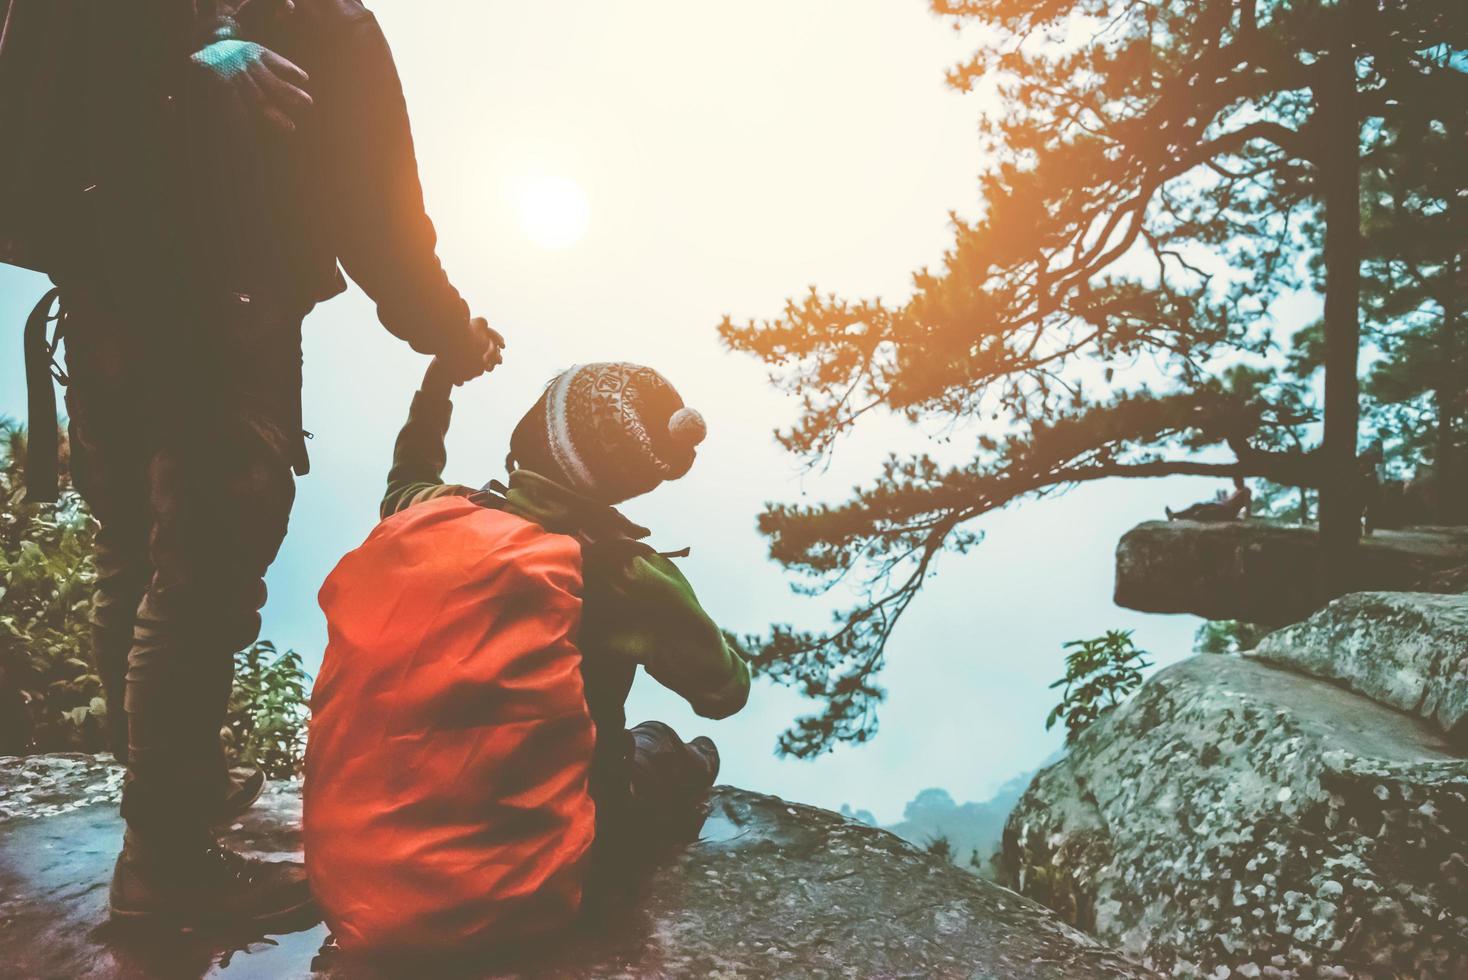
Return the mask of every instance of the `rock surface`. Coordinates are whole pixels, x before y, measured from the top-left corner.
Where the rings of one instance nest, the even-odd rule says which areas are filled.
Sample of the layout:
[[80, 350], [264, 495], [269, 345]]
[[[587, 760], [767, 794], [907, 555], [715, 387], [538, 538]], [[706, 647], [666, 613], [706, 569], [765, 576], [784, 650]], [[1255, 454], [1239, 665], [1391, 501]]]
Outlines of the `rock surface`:
[[[1216, 620], [1231, 620], [1280, 626], [1304, 619], [1324, 604], [1309, 584], [1318, 581], [1316, 528], [1256, 521], [1214, 523], [1154, 521], [1140, 525], [1123, 536], [1117, 548], [1115, 600], [1119, 606], [1146, 612], [1189, 613]], [[1358, 568], [1349, 583], [1350, 591], [1456, 590], [1453, 572], [1468, 563], [1468, 528], [1420, 528], [1379, 531], [1361, 540]]]
[[[831, 813], [721, 786], [714, 794], [702, 838], [653, 875], [644, 901], [601, 929], [572, 937], [541, 961], [475, 966], [469, 976], [604, 977], [804, 977], [1043, 978], [1047, 980], [1156, 977], [1153, 973], [1122, 959], [1035, 903], [936, 860], [889, 834]], [[287, 936], [255, 937], [132, 935], [105, 925], [106, 884], [121, 832], [112, 802], [117, 786], [117, 771], [86, 756], [0, 760], [0, 974], [28, 977], [359, 977], [380, 971], [319, 951], [327, 937], [324, 926]], [[298, 851], [299, 792], [295, 786], [275, 787], [232, 833], [235, 845], [272, 856]], [[441, 975], [421, 968], [415, 976]]]
[[1205, 654], [1154, 675], [1134, 698], [1084, 731], [1068, 757], [1039, 774], [1007, 823], [1003, 853], [1004, 882], [1054, 908], [1072, 922], [1161, 971], [1180, 977], [1468, 977], [1468, 764], [1429, 725], [1337, 686], [1247, 658]]
[[1420, 717], [1461, 747], [1468, 739], [1468, 596], [1379, 592], [1348, 595], [1334, 602], [1304, 622], [1267, 636], [1251, 655], [1265, 661], [1339, 683], [1374, 700]]

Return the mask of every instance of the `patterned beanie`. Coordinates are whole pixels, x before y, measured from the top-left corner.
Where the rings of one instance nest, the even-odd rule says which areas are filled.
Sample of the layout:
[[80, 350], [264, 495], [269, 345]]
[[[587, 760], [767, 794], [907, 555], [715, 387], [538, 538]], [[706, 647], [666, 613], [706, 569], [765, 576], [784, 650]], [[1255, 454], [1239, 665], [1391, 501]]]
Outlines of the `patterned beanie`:
[[647, 367], [622, 361], [573, 366], [556, 377], [512, 433], [509, 460], [511, 468], [526, 468], [564, 483], [572, 491], [612, 505], [647, 492], [666, 480], [678, 479], [688, 472], [707, 430], [699, 412], [685, 406], [679, 394], [661, 374]]

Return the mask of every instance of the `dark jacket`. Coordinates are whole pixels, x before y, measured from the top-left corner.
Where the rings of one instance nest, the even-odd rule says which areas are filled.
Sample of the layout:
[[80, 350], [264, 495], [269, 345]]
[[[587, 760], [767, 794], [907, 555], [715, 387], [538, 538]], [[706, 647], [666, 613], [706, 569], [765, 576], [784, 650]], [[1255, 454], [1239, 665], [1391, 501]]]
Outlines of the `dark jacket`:
[[[433, 224], [426, 216], [402, 88], [386, 41], [374, 17], [358, 0], [298, 0], [291, 16], [277, 16], [277, 0], [112, 0], [0, 0], [0, 146], [0, 259], [103, 290], [126, 308], [180, 299], [195, 305], [241, 293], [300, 312], [344, 288], [338, 262], [377, 304], [382, 324], [421, 352], [453, 354], [471, 344], [468, 308], [440, 266]], [[316, 104], [309, 120], [294, 134], [276, 133], [257, 120], [240, 118], [188, 65], [188, 54], [212, 38], [232, 34], [259, 41], [305, 68]]]
[[[196, 12], [189, 0], [173, 0], [172, 10], [164, 4], [90, 4], [85, 0], [0, 0], [0, 205], [0, 260], [54, 274], [78, 267], [96, 236], [76, 234], [101, 216], [98, 195], [89, 191], [105, 168], [112, 186], [130, 174], [134, 197], [149, 196], [149, 188], [135, 178], [163, 147], [153, 126], [144, 127], [140, 109], [150, 104], [161, 87], [181, 81]], [[146, 77], [148, 68], [178, 67], [174, 79]], [[115, 133], [129, 129], [139, 138], [112, 144]], [[112, 148], [106, 168], [99, 166], [102, 148]]]

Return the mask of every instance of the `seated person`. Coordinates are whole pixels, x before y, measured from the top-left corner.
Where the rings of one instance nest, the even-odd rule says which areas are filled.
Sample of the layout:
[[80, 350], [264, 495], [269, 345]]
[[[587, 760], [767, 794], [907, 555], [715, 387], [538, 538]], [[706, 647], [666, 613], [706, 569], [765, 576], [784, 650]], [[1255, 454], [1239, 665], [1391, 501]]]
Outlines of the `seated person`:
[[1252, 495], [1242, 478], [1236, 476], [1233, 480], [1234, 492], [1220, 491], [1215, 500], [1197, 503], [1182, 510], [1174, 512], [1170, 507], [1165, 509], [1168, 520], [1186, 520], [1202, 522], [1222, 522], [1246, 519], [1250, 515], [1252, 503]]
[[468, 951], [516, 945], [570, 925], [602, 868], [625, 868], [626, 833], [661, 823], [686, 826], [717, 775], [719, 756], [707, 737], [686, 744], [665, 724], [650, 722], [625, 731], [624, 703], [639, 664], [708, 719], [740, 711], [750, 692], [747, 666], [702, 608], [675, 563], [643, 542], [649, 534], [611, 506], [687, 474], [705, 432], [703, 420], [655, 370], [628, 363], [577, 366], [555, 377], [510, 436], [508, 487], [493, 481], [482, 490], [442, 483], [451, 383], [436, 361], [428, 370], [397, 443], [380, 523], [360, 547], [343, 558], [320, 591], [330, 638], [312, 700], [303, 821], [307, 871], [324, 916], [344, 952]]

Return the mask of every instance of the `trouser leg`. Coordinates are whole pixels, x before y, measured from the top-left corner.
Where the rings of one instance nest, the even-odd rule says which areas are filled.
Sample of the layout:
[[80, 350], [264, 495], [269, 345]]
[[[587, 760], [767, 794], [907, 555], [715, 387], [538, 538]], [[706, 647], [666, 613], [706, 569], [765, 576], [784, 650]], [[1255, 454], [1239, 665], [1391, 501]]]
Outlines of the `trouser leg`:
[[151, 520], [146, 480], [152, 433], [145, 405], [151, 384], [141, 369], [139, 353], [116, 321], [105, 314], [90, 296], [66, 294], [67, 367], [70, 379], [67, 394], [71, 480], [99, 524], [94, 540], [95, 584], [90, 617], [92, 661], [101, 680], [106, 704], [109, 746], [119, 762], [127, 762], [127, 717], [124, 705], [125, 678], [138, 605], [152, 573], [147, 544]]
[[[598, 736], [590, 777], [590, 789], [597, 806], [597, 836], [603, 840], [658, 834], [653, 826], [663, 815], [684, 815], [694, 810], [717, 774], [718, 756], [712, 742], [703, 738], [686, 745], [669, 725], [651, 720], [626, 731], [624, 706], [635, 676], [635, 665], [615, 658], [592, 653], [583, 657], [582, 672], [585, 694]], [[615, 850], [616, 844], [601, 848]]]
[[265, 596], [264, 576], [283, 540], [295, 490], [290, 465], [277, 442], [253, 422], [227, 420], [215, 425], [200, 426], [154, 453], [148, 472], [153, 523], [149, 546], [154, 572], [140, 607], [126, 677], [130, 764], [122, 809], [132, 831], [164, 840], [174, 835], [186, 838], [207, 828], [228, 782], [220, 735], [226, 717], [233, 676], [233, 654], [257, 639]]
[[125, 684], [138, 607], [151, 575], [147, 546], [147, 513], [145, 501], [135, 512], [100, 523], [95, 540], [96, 589], [90, 618], [93, 661], [102, 681], [107, 709], [109, 747], [118, 761], [125, 764], [128, 760], [128, 724], [125, 706]]
[[705, 816], [704, 800], [717, 772], [719, 756], [707, 738], [684, 744], [671, 727], [659, 722], [645, 722], [628, 731], [618, 728], [608, 734], [609, 748], [598, 758], [599, 771], [593, 771], [592, 782], [597, 792], [597, 834], [586, 879], [585, 912], [593, 921], [614, 913], [639, 891], [649, 873], [670, 849], [695, 839]]

